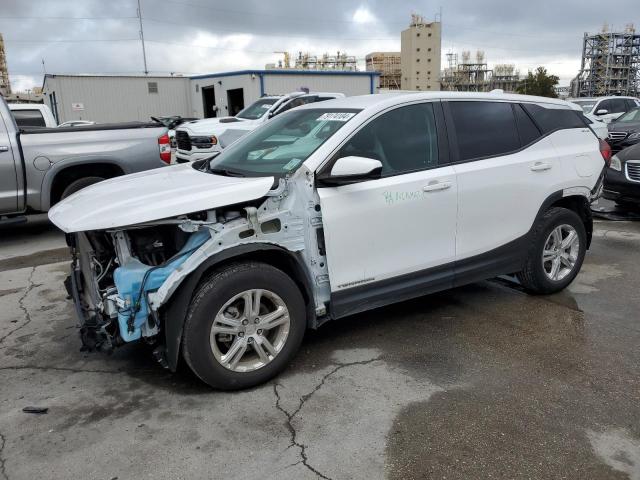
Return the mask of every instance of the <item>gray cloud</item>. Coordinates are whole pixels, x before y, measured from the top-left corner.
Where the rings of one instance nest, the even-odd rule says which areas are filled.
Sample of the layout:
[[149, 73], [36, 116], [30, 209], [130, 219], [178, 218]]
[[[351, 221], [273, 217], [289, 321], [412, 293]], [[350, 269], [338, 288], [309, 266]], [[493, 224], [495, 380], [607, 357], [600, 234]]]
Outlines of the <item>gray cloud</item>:
[[[160, 73], [172, 72], [197, 73], [239, 68], [259, 68], [280, 58], [274, 51], [308, 51], [318, 54], [343, 50], [362, 59], [369, 51], [400, 49], [400, 31], [408, 24], [410, 14], [415, 11], [431, 19], [437, 14], [435, 4], [426, 6], [409, 1], [365, 0], [354, 2], [327, 0], [320, 2], [284, 0], [275, 1], [239, 0], [232, 2], [193, 0], [142, 0], [142, 5], [149, 70]], [[12, 83], [17, 89], [42, 84], [42, 58], [49, 73], [142, 73], [142, 59], [136, 15], [136, 0], [57, 0], [2, 0], [0, 11], [0, 31], [4, 35]], [[516, 63], [523, 72], [543, 64], [566, 84], [579, 68], [583, 32], [600, 30], [604, 21], [621, 29], [636, 10], [638, 0], [620, 0], [603, 16], [602, 3], [571, 0], [527, 2], [453, 0], [443, 7], [443, 52], [483, 49], [489, 63]], [[357, 18], [368, 22], [354, 22], [354, 13], [361, 10]]]

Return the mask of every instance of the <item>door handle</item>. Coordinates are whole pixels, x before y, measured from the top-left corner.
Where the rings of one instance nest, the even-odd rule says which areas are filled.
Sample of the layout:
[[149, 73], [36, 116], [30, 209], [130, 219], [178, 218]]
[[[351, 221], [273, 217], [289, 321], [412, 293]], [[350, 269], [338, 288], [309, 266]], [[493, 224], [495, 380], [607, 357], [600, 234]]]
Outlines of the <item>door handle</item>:
[[544, 171], [552, 169], [552, 165], [548, 163], [538, 162], [536, 163], [530, 167], [531, 171], [537, 172], [538, 171]]
[[429, 183], [429, 184], [423, 187], [423, 191], [428, 192], [438, 191], [445, 190], [451, 187], [452, 183], [447, 181], [443, 182], [439, 182], [437, 181], [435, 182]]
[[0, 146], [0, 152], [5, 152], [9, 151], [9, 146]]

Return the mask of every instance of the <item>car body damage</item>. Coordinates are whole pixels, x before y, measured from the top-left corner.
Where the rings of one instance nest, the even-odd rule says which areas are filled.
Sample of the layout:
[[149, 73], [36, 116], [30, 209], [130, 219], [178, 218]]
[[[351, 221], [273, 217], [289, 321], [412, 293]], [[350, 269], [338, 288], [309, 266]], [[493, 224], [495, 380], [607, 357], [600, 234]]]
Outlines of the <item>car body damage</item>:
[[[327, 267], [323, 255], [322, 220], [312, 183], [312, 175], [301, 170], [299, 178], [309, 178], [307, 182], [293, 182], [286, 178], [279, 181], [278, 185], [259, 198], [185, 215], [156, 219], [145, 218], [142, 223], [113, 227], [113, 218], [92, 219], [92, 230], [68, 233], [73, 258], [72, 275], [66, 286], [74, 299], [82, 319], [81, 336], [84, 349], [109, 351], [118, 346], [141, 339], [156, 346], [157, 359], [165, 366], [165, 343], [178, 341], [163, 332], [166, 319], [165, 313], [174, 294], [196, 269], [229, 251], [242, 247], [244, 255], [268, 245], [284, 250], [307, 266], [308, 283], [313, 282], [309, 308], [319, 316], [325, 315], [330, 293]], [[264, 180], [226, 178], [200, 172], [187, 165], [197, 175], [212, 178], [213, 184], [227, 180]], [[54, 212], [51, 220], [65, 230], [72, 229]], [[184, 318], [172, 319], [168, 320], [179, 325], [171, 331], [179, 331]], [[173, 358], [169, 363], [173, 368], [176, 362]], [[126, 204], [119, 207], [127, 210]], [[61, 210], [66, 209], [63, 201]]]

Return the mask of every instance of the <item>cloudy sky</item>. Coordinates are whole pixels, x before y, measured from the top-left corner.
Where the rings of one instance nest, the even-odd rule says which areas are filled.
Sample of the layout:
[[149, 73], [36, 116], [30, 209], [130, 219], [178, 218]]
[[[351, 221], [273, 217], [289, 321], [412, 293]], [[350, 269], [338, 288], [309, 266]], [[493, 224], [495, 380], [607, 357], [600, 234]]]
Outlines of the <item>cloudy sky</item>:
[[[408, 25], [411, 13], [419, 13], [432, 20], [441, 8], [436, 2], [397, 0], [325, 0], [321, 1], [297, 0], [141, 0], [148, 65], [151, 73], [175, 72], [189, 74], [262, 67], [283, 57], [273, 51], [308, 51], [313, 54], [343, 51], [358, 58], [363, 69], [365, 55], [370, 51], [400, 50], [400, 31]], [[13, 90], [21, 90], [42, 84], [43, 58], [47, 73], [142, 73], [143, 67], [136, 0], [0, 0], [0, 30], [3, 34]], [[489, 63], [515, 63], [523, 72], [541, 65], [561, 78], [561, 85], [566, 85], [579, 69], [583, 32], [597, 32], [605, 24], [621, 29], [639, 13], [638, 0], [617, 0], [614, 8], [605, 8], [601, 0], [541, 0], [528, 2], [492, 0], [450, 0], [442, 3], [443, 37], [442, 41], [443, 67], [446, 53], [483, 49]]]

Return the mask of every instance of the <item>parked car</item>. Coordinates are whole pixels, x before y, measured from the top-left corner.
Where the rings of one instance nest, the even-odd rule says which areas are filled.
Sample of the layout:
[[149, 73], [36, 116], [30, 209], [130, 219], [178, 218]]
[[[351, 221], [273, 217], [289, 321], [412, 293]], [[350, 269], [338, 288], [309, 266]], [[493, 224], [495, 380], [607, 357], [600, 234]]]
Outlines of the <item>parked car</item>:
[[583, 98], [569, 100], [580, 106], [587, 117], [595, 121], [599, 120], [605, 123], [609, 123], [619, 117], [624, 113], [640, 105], [640, 100], [635, 97], [614, 96], [612, 97]]
[[352, 314], [502, 274], [516, 274], [527, 291], [539, 294], [555, 293], [570, 284], [580, 270], [593, 230], [589, 204], [597, 197], [610, 147], [587, 128], [576, 106], [560, 100], [538, 97], [483, 93], [437, 92], [359, 96], [306, 105], [275, 117], [211, 159], [110, 180], [78, 192], [56, 205], [48, 217], [68, 235], [74, 260], [67, 286], [83, 326], [81, 331], [84, 348], [110, 350], [117, 345], [142, 339], [155, 345], [158, 361], [175, 371], [180, 352], [193, 371], [210, 386], [225, 389], [246, 388], [269, 380], [288, 364], [301, 344], [305, 330]]
[[606, 170], [606, 174], [604, 184], [603, 197], [615, 201], [618, 205], [626, 208], [631, 207], [640, 207], [640, 143], [622, 150], [613, 156], [610, 166]]
[[609, 124], [608, 128], [609, 142], [614, 152], [617, 152], [640, 142], [640, 107], [636, 107]]
[[68, 121], [58, 125], [58, 128], [83, 126], [94, 125], [95, 125], [96, 122], [92, 121], [82, 120], [71, 120], [69, 121]]
[[56, 127], [57, 123], [48, 105], [40, 104], [12, 103], [8, 104], [9, 108], [15, 120], [15, 122], [19, 128], [26, 127]]
[[216, 154], [239, 138], [245, 135], [273, 117], [298, 106], [338, 98], [343, 98], [345, 94], [337, 93], [315, 92], [310, 93], [300, 92], [293, 92], [286, 95], [278, 96], [267, 96], [263, 97], [241, 111], [234, 117], [212, 118], [191, 122], [176, 129], [176, 135], [177, 150], [176, 155], [176, 161], [182, 163], [210, 157]]
[[[46, 212], [50, 206], [84, 187], [108, 178], [167, 165], [171, 155], [167, 130], [157, 124], [108, 124], [72, 127], [17, 127], [13, 114], [25, 111], [19, 109], [11, 112], [4, 100], [0, 98], [0, 225], [24, 220], [24, 214], [28, 212]], [[123, 198], [112, 197], [108, 203], [116, 203]]]
[[593, 120], [582, 114], [583, 119], [585, 123], [589, 126], [600, 139], [607, 141], [609, 140], [609, 135], [608, 124], [598, 120]]
[[171, 148], [175, 150], [177, 146], [175, 139], [175, 129], [182, 124], [198, 120], [196, 117], [187, 118], [179, 116], [165, 116], [163, 117], [151, 117], [152, 120], [158, 122], [162, 124], [168, 128], [168, 133], [170, 140], [171, 144]]

